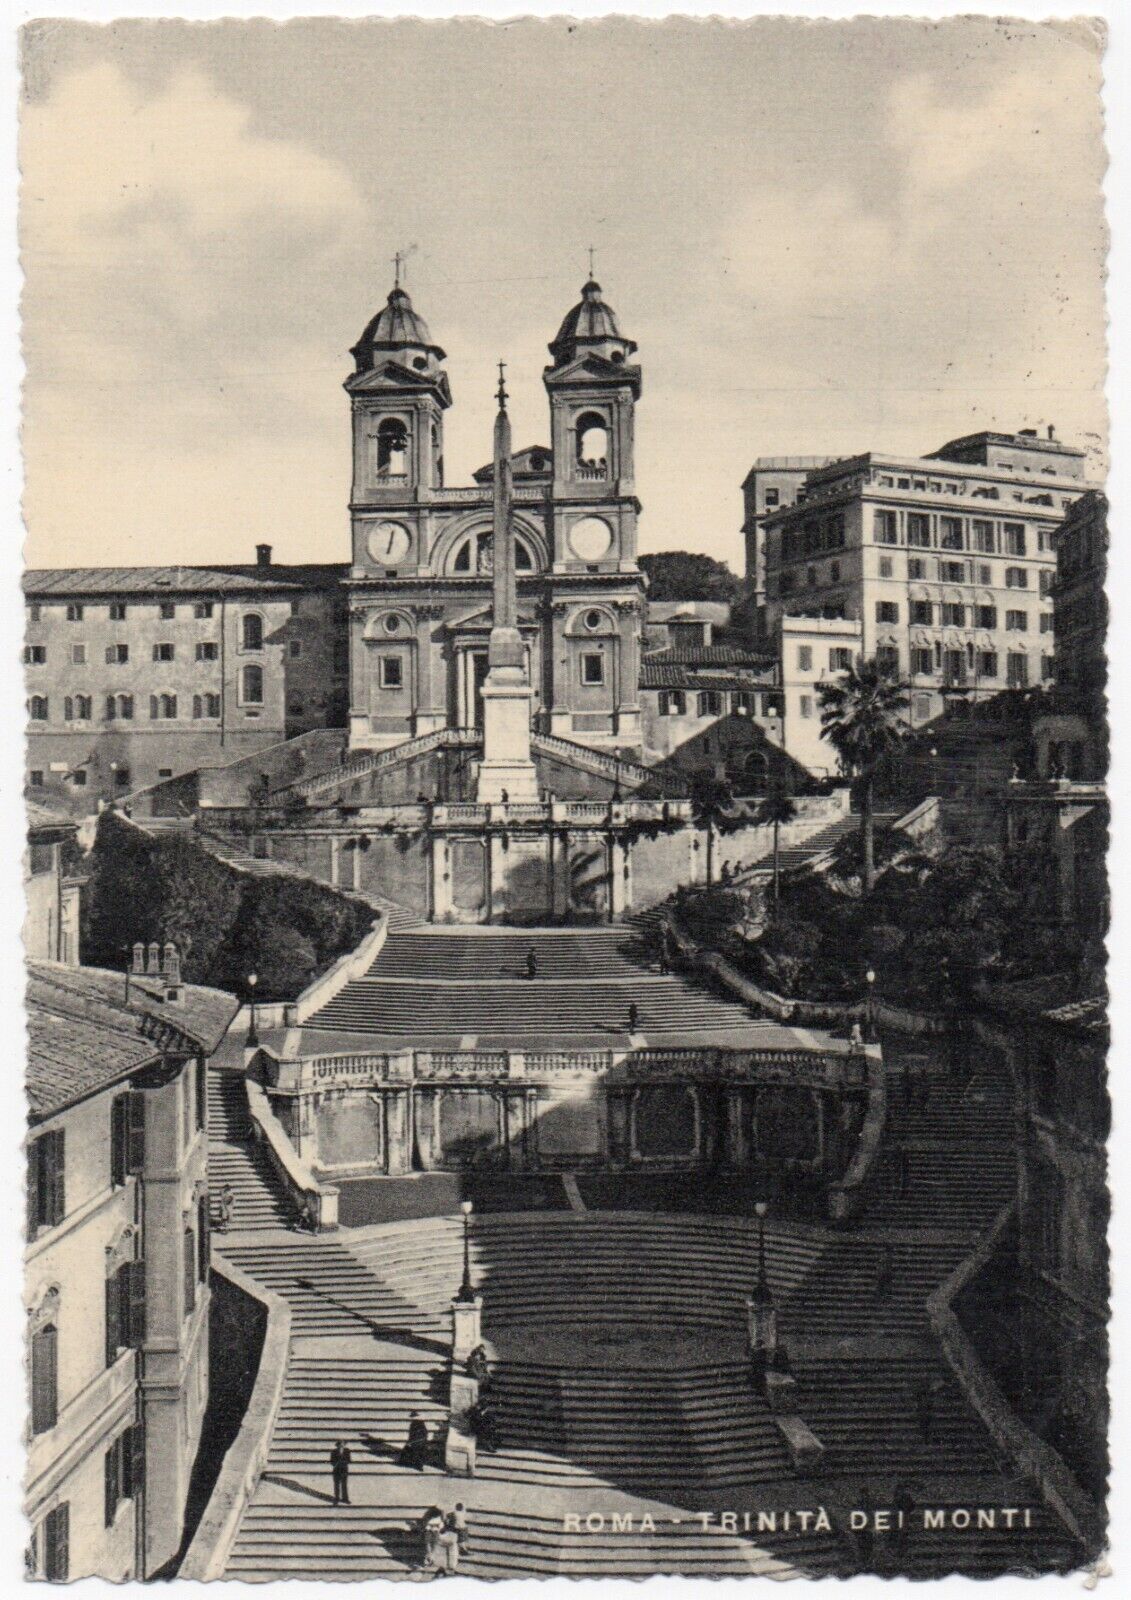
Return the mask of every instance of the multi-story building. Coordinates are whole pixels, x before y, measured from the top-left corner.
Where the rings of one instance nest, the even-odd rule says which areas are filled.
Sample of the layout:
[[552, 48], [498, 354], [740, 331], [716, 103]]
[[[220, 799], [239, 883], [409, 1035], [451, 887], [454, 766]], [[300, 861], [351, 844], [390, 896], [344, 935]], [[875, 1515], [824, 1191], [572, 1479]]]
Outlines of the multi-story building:
[[30, 790], [69, 810], [93, 810], [98, 798], [111, 798], [200, 767], [220, 765], [314, 727], [344, 723], [348, 665], [342, 566], [273, 566], [270, 546], [260, 545], [254, 566], [28, 570], [24, 577], [26, 629], [24, 653], [27, 693], [27, 773]]
[[82, 878], [74, 870], [71, 858], [78, 853], [74, 848], [78, 825], [73, 819], [30, 803], [28, 807], [27, 846], [24, 871], [25, 917], [23, 932], [24, 949], [28, 959], [74, 965], [79, 963], [80, 901]]
[[794, 504], [804, 488], [806, 478], [810, 472], [829, 464], [834, 458], [826, 456], [791, 456], [787, 457], [758, 457], [743, 483], [744, 515], [742, 531], [744, 539], [747, 583], [750, 587], [747, 606], [757, 634], [765, 632], [765, 519]]
[[206, 1161], [206, 1066], [237, 1009], [231, 996], [181, 984], [176, 949], [166, 945], [161, 966], [155, 944], [135, 975], [32, 962], [27, 997], [29, 1046], [25, 1290], [30, 1391], [25, 1508], [32, 1533], [27, 1555], [28, 1575], [60, 1581], [95, 1575], [114, 1581], [151, 1576], [175, 1554], [181, 1542], [187, 1493], [208, 1395], [208, 1204]]
[[1084, 451], [1026, 431], [1015, 435], [983, 433], [952, 442], [922, 459], [866, 453], [807, 472], [794, 505], [765, 516], [766, 620], [771, 633], [784, 615], [858, 620], [863, 653], [886, 659], [911, 685], [910, 719], [915, 726], [937, 716], [951, 696], [981, 698], [1008, 688], [1022, 688], [1053, 680], [1053, 591], [1056, 535], [1066, 511], [1084, 491]]
[[[353, 555], [350, 583], [350, 743], [357, 748], [387, 746], [439, 730], [481, 727], [492, 597], [492, 465], [478, 471], [469, 487], [448, 487], [443, 476], [443, 419], [452, 399], [441, 350], [399, 283], [354, 348], [355, 370], [345, 384], [352, 408], [353, 482], [350, 507]], [[549, 347], [553, 363], [542, 373], [550, 408], [550, 444], [518, 450], [511, 459], [519, 631], [526, 650], [526, 681], [533, 687], [532, 714], [538, 730], [586, 744], [639, 752], [641, 737], [638, 686], [645, 578], [637, 564], [633, 416], [642, 383], [633, 341], [624, 336], [597, 283], [589, 281]]]

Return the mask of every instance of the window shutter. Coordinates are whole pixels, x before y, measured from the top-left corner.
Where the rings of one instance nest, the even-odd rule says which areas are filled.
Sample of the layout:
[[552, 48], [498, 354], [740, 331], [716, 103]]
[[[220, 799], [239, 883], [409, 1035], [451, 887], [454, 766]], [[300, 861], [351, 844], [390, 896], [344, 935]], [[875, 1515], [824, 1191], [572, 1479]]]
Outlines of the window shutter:
[[50, 1218], [52, 1225], [62, 1220], [65, 1214], [65, 1130], [59, 1128], [47, 1136], [51, 1140], [50, 1151]]
[[37, 1435], [54, 1427], [57, 1417], [57, 1329], [49, 1324], [34, 1335], [32, 1343], [32, 1431]]
[[196, 1241], [193, 1229], [189, 1227], [184, 1230], [183, 1243], [183, 1313], [186, 1317], [195, 1309], [196, 1265]]
[[209, 1198], [206, 1192], [198, 1202], [198, 1271], [201, 1282], [205, 1282], [208, 1276], [210, 1257], [210, 1231]]
[[111, 1185], [119, 1186], [125, 1183], [127, 1175], [128, 1139], [128, 1096], [120, 1095], [113, 1100], [111, 1108]]
[[155, 694], [150, 696], [150, 716], [152, 720], [156, 720], [158, 716], [158, 698]]
[[40, 1140], [30, 1142], [27, 1148], [26, 1176], [27, 1182], [27, 1235], [30, 1241], [36, 1237], [40, 1219], [40, 1209], [39, 1200]]
[[107, 1529], [113, 1525], [118, 1502], [118, 1467], [120, 1447], [119, 1442], [115, 1441], [106, 1452], [104, 1458], [104, 1522]]
[[45, 1534], [45, 1577], [51, 1581], [66, 1581], [69, 1576], [69, 1503], [63, 1503], [52, 1510], [46, 1519]]
[[116, 1360], [122, 1342], [121, 1293], [120, 1269], [107, 1278], [105, 1286], [105, 1302], [106, 1366], [112, 1366]]
[[126, 1277], [128, 1308], [128, 1326], [129, 1344], [134, 1348], [140, 1348], [145, 1342], [147, 1329], [145, 1264], [143, 1260], [136, 1260], [126, 1264]]
[[128, 1171], [132, 1174], [140, 1173], [144, 1167], [145, 1155], [145, 1139], [146, 1105], [144, 1091], [131, 1090], [127, 1097], [128, 1131]]

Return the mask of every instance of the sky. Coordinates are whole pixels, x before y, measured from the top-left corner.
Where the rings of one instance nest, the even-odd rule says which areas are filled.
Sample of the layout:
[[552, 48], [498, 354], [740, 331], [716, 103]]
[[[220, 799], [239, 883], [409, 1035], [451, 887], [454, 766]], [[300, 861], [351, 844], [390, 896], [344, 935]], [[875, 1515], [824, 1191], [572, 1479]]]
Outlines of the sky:
[[460, 485], [490, 456], [496, 361], [506, 359], [516, 446], [548, 441], [545, 347], [578, 294], [594, 247], [597, 276], [644, 371], [636, 434], [641, 550], [702, 549], [741, 569], [741, 481], [758, 454], [921, 453], [979, 428], [1041, 427], [1088, 448], [1098, 477], [1106, 448], [1100, 38], [1089, 24], [965, 20], [480, 22], [37, 22], [25, 29], [21, 136], [26, 560], [30, 565], [237, 561], [267, 541], [280, 561], [349, 559], [348, 350], [392, 287], [394, 251], [407, 252], [406, 287], [447, 355], [454, 402], [444, 421], [447, 482]]

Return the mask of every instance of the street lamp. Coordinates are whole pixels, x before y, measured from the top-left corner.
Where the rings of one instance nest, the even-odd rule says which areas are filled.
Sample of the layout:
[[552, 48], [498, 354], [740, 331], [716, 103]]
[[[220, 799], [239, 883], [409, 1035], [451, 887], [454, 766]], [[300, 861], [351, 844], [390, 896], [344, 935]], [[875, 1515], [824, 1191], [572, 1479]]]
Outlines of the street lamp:
[[255, 993], [258, 977], [255, 972], [248, 975], [247, 981], [250, 992], [250, 1013], [249, 1026], [246, 1043], [249, 1048], [258, 1048], [259, 1041], [256, 1022]]
[[868, 1042], [874, 1042], [875, 1036], [874, 1013], [874, 986], [876, 978], [876, 972], [870, 967], [866, 973], [866, 1012], [865, 1016], [866, 1030], [866, 1038]]
[[769, 1205], [764, 1201], [758, 1201], [754, 1208], [758, 1223], [758, 1276], [753, 1292], [747, 1303], [749, 1344], [752, 1361], [757, 1371], [764, 1374], [777, 1345], [776, 1307], [766, 1271], [765, 1237], [765, 1221]]
[[475, 1291], [471, 1280], [469, 1247], [470, 1243], [470, 1222], [473, 1206], [471, 1200], [466, 1200], [461, 1203], [461, 1210], [463, 1218], [463, 1276], [457, 1299], [459, 1303], [472, 1303], [475, 1299]]

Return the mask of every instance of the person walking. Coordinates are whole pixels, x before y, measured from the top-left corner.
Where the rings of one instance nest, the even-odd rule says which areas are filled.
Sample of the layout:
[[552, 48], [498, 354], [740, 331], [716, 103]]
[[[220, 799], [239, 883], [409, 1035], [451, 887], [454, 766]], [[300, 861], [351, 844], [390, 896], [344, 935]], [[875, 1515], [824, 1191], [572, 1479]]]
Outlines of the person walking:
[[402, 1464], [419, 1471], [423, 1471], [426, 1464], [429, 1442], [427, 1425], [415, 1410], [410, 1415], [407, 1439], [401, 1454]]
[[659, 973], [664, 976], [669, 975], [670, 969], [669, 938], [666, 927], [662, 927], [659, 950]]
[[460, 1551], [460, 1538], [455, 1522], [454, 1512], [449, 1512], [444, 1519], [443, 1527], [438, 1539], [439, 1551], [439, 1568], [442, 1573], [453, 1574], [458, 1570]]
[[349, 1472], [351, 1460], [351, 1452], [342, 1440], [337, 1440], [330, 1454], [333, 1488], [333, 1504], [351, 1504], [349, 1493]]
[[234, 1190], [229, 1182], [225, 1182], [221, 1188], [218, 1203], [218, 1231], [225, 1233], [229, 1231], [233, 1217], [235, 1200]]
[[526, 970], [527, 978], [531, 980], [535, 979], [537, 975], [537, 956], [532, 946], [528, 951], [526, 958]]
[[636, 1002], [630, 1002], [628, 1009], [628, 1033], [632, 1035], [636, 1034], [638, 1030], [639, 1016], [638, 1008]]
[[444, 1515], [439, 1507], [433, 1506], [426, 1511], [421, 1520], [422, 1549], [421, 1564], [426, 1569], [435, 1569], [440, 1563], [440, 1548], [439, 1541], [444, 1529]]
[[462, 1551], [466, 1542], [467, 1532], [467, 1513], [466, 1508], [462, 1502], [456, 1502], [450, 1518], [451, 1524], [454, 1528], [458, 1537], [460, 1550]]

